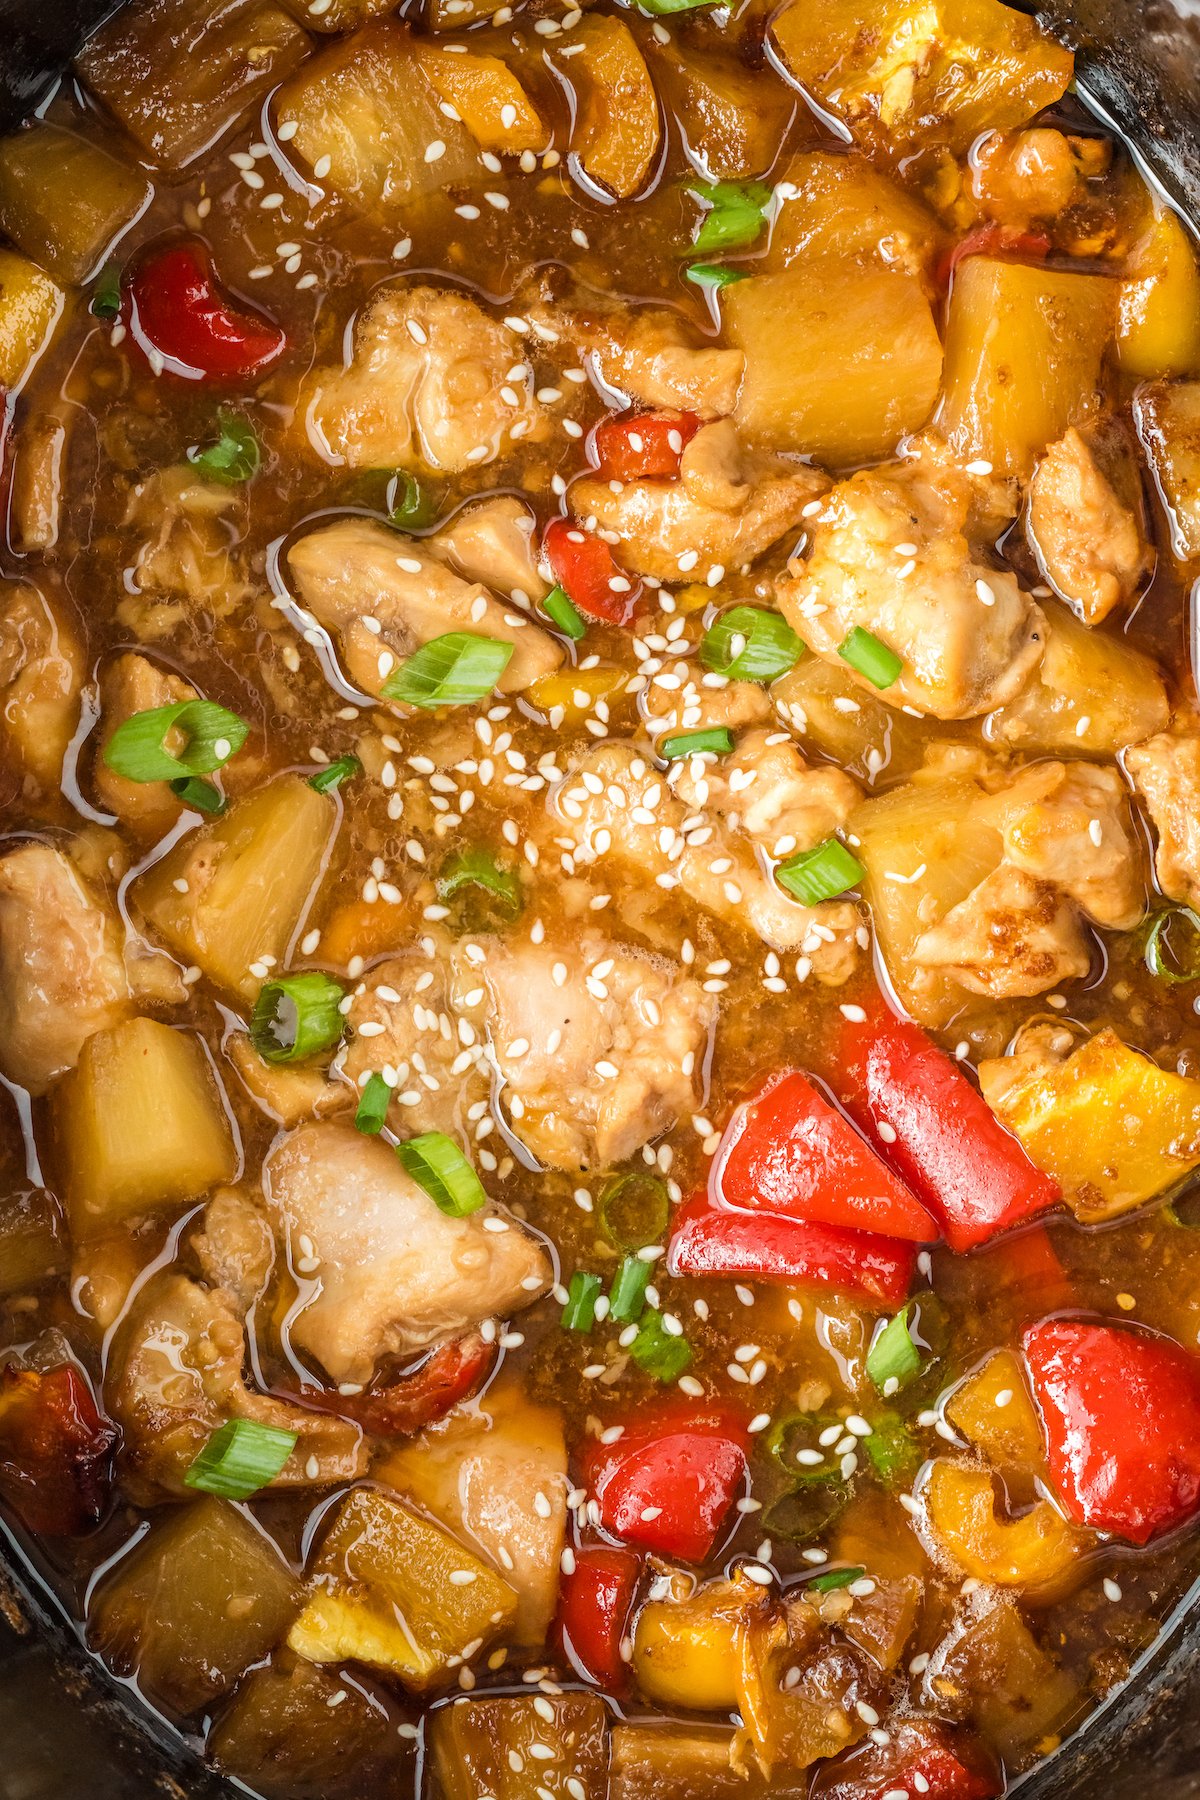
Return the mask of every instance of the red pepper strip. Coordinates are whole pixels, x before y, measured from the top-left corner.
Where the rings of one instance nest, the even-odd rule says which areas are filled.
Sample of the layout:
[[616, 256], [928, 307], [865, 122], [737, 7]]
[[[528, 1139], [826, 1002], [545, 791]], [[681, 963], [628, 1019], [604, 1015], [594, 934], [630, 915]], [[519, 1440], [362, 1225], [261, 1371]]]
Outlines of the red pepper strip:
[[601, 538], [562, 518], [549, 522], [543, 536], [543, 549], [555, 578], [578, 609], [590, 618], [622, 626], [628, 625], [634, 616], [642, 587], [637, 578], [626, 574], [616, 562], [608, 545]]
[[574, 1567], [561, 1581], [556, 1630], [564, 1655], [580, 1673], [612, 1694], [621, 1693], [628, 1688], [628, 1668], [621, 1656], [621, 1644], [642, 1567], [639, 1555], [623, 1548], [591, 1547], [574, 1551]]
[[1140, 1330], [1072, 1319], [1044, 1320], [1024, 1332], [1023, 1347], [1047, 1439], [1049, 1472], [1070, 1517], [1087, 1526], [1116, 1534], [1138, 1545], [1185, 1522], [1200, 1510], [1200, 1360], [1170, 1339]]
[[700, 1411], [673, 1405], [640, 1412], [615, 1443], [590, 1442], [583, 1456], [584, 1476], [600, 1507], [601, 1524], [607, 1532], [653, 1553], [698, 1564], [708, 1560], [746, 1475], [748, 1432], [741, 1416], [719, 1408]]
[[861, 1022], [844, 1021], [838, 1038], [839, 1095], [861, 1129], [940, 1223], [945, 1240], [952, 1250], [962, 1254], [1062, 1201], [1060, 1186], [1031, 1162], [1018, 1140], [1004, 1128], [958, 1066], [918, 1026], [899, 1019], [880, 1005]]
[[68, 1363], [47, 1372], [9, 1367], [0, 1372], [0, 1495], [29, 1530], [44, 1536], [75, 1536], [97, 1523], [106, 1512], [111, 1492], [113, 1454], [118, 1434], [110, 1422], [100, 1414], [86, 1377]]
[[251, 376], [279, 355], [286, 343], [285, 333], [272, 320], [225, 295], [219, 283], [206, 245], [198, 239], [172, 240], [157, 249], [152, 249], [138, 261], [126, 285], [124, 313], [132, 337], [147, 354], [160, 358], [170, 373], [191, 379], [225, 381]]
[[738, 1212], [712, 1207], [703, 1195], [687, 1203], [677, 1214], [668, 1250], [668, 1269], [675, 1275], [718, 1276], [835, 1290], [870, 1307], [898, 1308], [909, 1294], [917, 1252], [910, 1242], [820, 1223], [807, 1223], [763, 1213]]
[[789, 1072], [773, 1079], [757, 1098], [736, 1109], [714, 1163], [715, 1189], [729, 1206], [921, 1242], [935, 1242], [940, 1234], [932, 1218], [846, 1119], [801, 1072]]
[[477, 1389], [494, 1361], [495, 1349], [476, 1332], [451, 1341], [436, 1349], [419, 1367], [390, 1384], [352, 1395], [324, 1389], [302, 1387], [298, 1395], [288, 1394], [280, 1397], [299, 1401], [314, 1411], [331, 1413], [356, 1422], [369, 1434], [384, 1437], [410, 1436], [439, 1419]]
[[701, 421], [697, 414], [690, 412], [660, 412], [613, 418], [602, 422], [595, 430], [593, 441], [599, 479], [627, 482], [649, 479], [674, 479], [678, 477], [683, 450], [700, 427]]
[[1052, 239], [1042, 230], [1022, 230], [993, 221], [976, 228], [940, 258], [935, 273], [936, 282], [943, 289], [947, 289], [960, 262], [974, 255], [1004, 256], [1014, 260], [1042, 261], [1050, 251]]
[[915, 1800], [993, 1800], [1004, 1788], [1002, 1776], [981, 1745], [935, 1720], [889, 1722], [888, 1743], [868, 1743], [824, 1766], [813, 1785], [812, 1800], [884, 1800], [889, 1793], [903, 1792]]

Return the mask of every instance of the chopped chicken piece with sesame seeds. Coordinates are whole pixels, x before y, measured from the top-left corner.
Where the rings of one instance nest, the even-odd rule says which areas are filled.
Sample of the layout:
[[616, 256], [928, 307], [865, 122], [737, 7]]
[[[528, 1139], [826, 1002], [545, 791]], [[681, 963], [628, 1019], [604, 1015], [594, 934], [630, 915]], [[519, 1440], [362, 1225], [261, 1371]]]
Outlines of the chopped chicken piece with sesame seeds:
[[842, 827], [861, 797], [857, 782], [832, 764], [809, 766], [787, 732], [756, 729], [746, 732], [729, 755], [716, 759], [680, 758], [667, 775], [673, 791], [696, 810], [710, 809], [773, 855], [784, 856], [816, 847]]
[[378, 964], [355, 992], [347, 1019], [353, 1035], [343, 1057], [343, 1073], [360, 1089], [372, 1073], [380, 1071], [394, 1088], [389, 1122], [404, 1137], [436, 1129], [452, 1135], [462, 1130], [475, 1105], [487, 1103], [488, 1083], [479, 1036], [474, 1027], [453, 1017], [450, 995], [448, 944], [440, 955], [428, 957], [414, 953]]
[[665, 888], [679, 887], [698, 905], [728, 923], [755, 932], [772, 950], [801, 953], [819, 980], [835, 986], [848, 979], [857, 961], [862, 919], [853, 901], [830, 901], [811, 908], [792, 900], [760, 863], [753, 844], [700, 813], [693, 813], [670, 792], [666, 778], [630, 745], [611, 740], [586, 752], [556, 789], [551, 804], [575, 840], [577, 865], [612, 858]]
[[[199, 698], [194, 687], [137, 652], [127, 651], [114, 658], [103, 668], [100, 679], [101, 727], [93, 777], [98, 800], [128, 826], [151, 839], [164, 834], [178, 818], [182, 806], [165, 781], [136, 781], [108, 767], [102, 753], [116, 730], [137, 713]], [[166, 748], [176, 755], [186, 740], [177, 727], [168, 737]]]
[[143, 641], [155, 641], [171, 635], [189, 615], [227, 618], [252, 596], [253, 588], [239, 544], [239, 526], [246, 510], [241, 488], [206, 479], [188, 464], [159, 470], [130, 488], [123, 526], [139, 540], [125, 579], [126, 592], [116, 608], [119, 622]]
[[1090, 626], [1102, 622], [1117, 606], [1132, 600], [1152, 565], [1152, 555], [1144, 539], [1138, 513], [1118, 495], [1086, 439], [1072, 426], [1058, 442], [1051, 445], [1035, 469], [1030, 485], [1028, 523], [1030, 540], [1047, 580]]
[[649, 680], [639, 696], [639, 708], [655, 740], [672, 733], [722, 727], [735, 731], [745, 727], [769, 724], [776, 716], [770, 698], [761, 683], [733, 680], [714, 675], [681, 657], [677, 660], [665, 660], [655, 679]]
[[950, 975], [968, 991], [995, 999], [1022, 997], [1045, 993], [1065, 981], [1088, 974], [1092, 958], [1077, 908], [1054, 885], [1036, 880], [1005, 861], [976, 888], [916, 941], [912, 955], [916, 965]]
[[717, 1010], [715, 1000], [663, 958], [616, 945], [596, 932], [555, 943], [483, 938], [455, 953], [455, 995], [460, 1013], [488, 1037], [490, 1058], [500, 1075], [514, 1133], [546, 1165], [565, 1169], [605, 1168], [623, 1162], [698, 1105], [698, 1077]]
[[450, 632], [468, 632], [513, 644], [512, 656], [496, 687], [503, 693], [517, 692], [560, 667], [564, 651], [555, 638], [509, 604], [498, 602], [481, 583], [465, 580], [416, 540], [409, 539], [376, 522], [355, 515], [317, 529], [295, 542], [286, 558], [301, 603], [337, 638], [349, 677], [365, 691], [377, 696], [401, 662], [426, 642]]
[[513, 496], [496, 496], [464, 507], [447, 526], [423, 542], [425, 548], [446, 559], [465, 580], [480, 583], [525, 607], [545, 597], [551, 584], [539, 572], [534, 544], [536, 521], [529, 508]]
[[26, 841], [0, 859], [0, 1067], [10, 1080], [41, 1095], [56, 1077], [74, 1067], [85, 1042], [96, 1032], [119, 1023], [131, 1010], [130, 989], [115, 918], [62, 851], [42, 842]]
[[358, 468], [423, 468], [452, 474], [493, 462], [520, 440], [533, 441], [544, 429], [543, 415], [533, 397], [531, 374], [518, 365], [519, 340], [464, 292], [418, 285], [389, 287], [377, 294], [355, 323], [351, 356], [344, 368], [320, 367], [309, 380], [305, 416], [311, 441], [326, 461]]
[[300, 1261], [314, 1275], [289, 1319], [294, 1348], [316, 1358], [334, 1383], [366, 1383], [381, 1358], [416, 1353], [495, 1316], [505, 1317], [534, 1303], [551, 1285], [551, 1266], [543, 1245], [517, 1222], [490, 1205], [461, 1218], [449, 1216], [412, 1180], [389, 1145], [342, 1125], [323, 1123], [304, 1126], [275, 1146], [263, 1165], [264, 1190], [270, 1214], [294, 1268]]
[[827, 478], [816, 470], [742, 447], [732, 421], [722, 419], [700, 429], [683, 450], [678, 480], [648, 479], [617, 485], [590, 477], [574, 482], [568, 498], [576, 516], [612, 535], [621, 564], [635, 572], [669, 582], [680, 582], [694, 569], [703, 577], [713, 568], [733, 569], [752, 562], [800, 523], [808, 503], [827, 489]]
[[1117, 770], [1086, 763], [1044, 761], [1023, 769], [988, 801], [981, 803], [980, 816], [989, 816], [1001, 832], [1007, 861], [1034, 879], [1054, 885], [1095, 924], [1113, 930], [1129, 930], [1143, 918], [1146, 897], [1142, 855], [1132, 820], [1128, 790]]
[[566, 340], [591, 361], [604, 386], [645, 407], [688, 410], [719, 417], [733, 413], [744, 369], [744, 353], [703, 340], [678, 312], [662, 307], [631, 307], [599, 295], [583, 294], [563, 305], [534, 302], [524, 310], [536, 345]]
[[1157, 834], [1155, 868], [1159, 884], [1168, 898], [1200, 909], [1200, 734], [1178, 735], [1163, 731], [1126, 752], [1126, 765], [1148, 810]]
[[[840, 647], [855, 627], [876, 637], [901, 660], [900, 673], [882, 696], [891, 703], [944, 719], [973, 718], [1013, 699], [1041, 660], [1045, 636], [1045, 618], [1011, 573], [994, 570], [977, 560], [965, 532], [971, 501], [968, 483], [942, 470], [931, 479], [918, 465], [896, 465], [858, 472], [832, 490], [824, 510], [812, 520], [813, 554], [777, 585], [778, 598], [790, 623], [818, 655], [844, 670]], [[857, 673], [854, 680], [873, 695], [878, 689]]]

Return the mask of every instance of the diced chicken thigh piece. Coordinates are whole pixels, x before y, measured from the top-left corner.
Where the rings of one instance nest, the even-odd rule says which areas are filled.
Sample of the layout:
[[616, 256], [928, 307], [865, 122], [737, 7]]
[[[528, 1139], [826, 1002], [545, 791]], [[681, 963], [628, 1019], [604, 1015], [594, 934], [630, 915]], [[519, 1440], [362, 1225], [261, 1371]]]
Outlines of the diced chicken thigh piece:
[[0, 1067], [9, 1079], [35, 1094], [43, 1094], [56, 1077], [74, 1067], [84, 1044], [92, 1034], [121, 1022], [131, 1011], [130, 991], [115, 918], [61, 850], [29, 840], [0, 859]]
[[33, 784], [46, 791], [56, 791], [61, 783], [64, 757], [79, 718], [79, 697], [84, 678], [84, 655], [75, 635], [30, 582], [6, 582], [0, 590], [0, 746]]
[[640, 480], [620, 486], [590, 477], [573, 483], [569, 497], [575, 515], [614, 537], [619, 560], [627, 569], [674, 584], [687, 579], [694, 568], [702, 578], [713, 568], [735, 569], [754, 561], [801, 521], [809, 502], [827, 489], [827, 478], [819, 471], [743, 447], [731, 420], [719, 420], [700, 429], [683, 450], [678, 480]]
[[264, 1191], [278, 1234], [285, 1240], [292, 1266], [302, 1264], [312, 1272], [311, 1286], [291, 1315], [292, 1345], [316, 1358], [334, 1383], [368, 1382], [380, 1358], [415, 1353], [494, 1316], [507, 1316], [533, 1303], [550, 1285], [552, 1270], [543, 1246], [515, 1221], [490, 1206], [463, 1218], [450, 1217], [412, 1180], [387, 1144], [336, 1124], [312, 1124], [288, 1136], [271, 1152], [264, 1165]]
[[225, 1049], [230, 1061], [248, 1092], [260, 1109], [284, 1127], [292, 1128], [308, 1119], [326, 1117], [351, 1108], [355, 1103], [355, 1094], [345, 1082], [330, 1079], [324, 1069], [303, 1064], [292, 1065], [269, 1062], [258, 1053], [247, 1034], [234, 1032], [225, 1040]]
[[443, 530], [424, 541], [425, 548], [446, 559], [455, 570], [468, 581], [481, 583], [524, 607], [545, 597], [551, 586], [539, 571], [533, 543], [536, 523], [533, 513], [513, 496], [498, 496], [465, 506]]
[[359, 468], [424, 468], [454, 474], [492, 462], [519, 440], [539, 431], [543, 417], [533, 397], [531, 374], [523, 365], [521, 340], [462, 291], [418, 285], [384, 288], [354, 324], [352, 353], [344, 369], [319, 368], [309, 380], [305, 415], [310, 441], [327, 462]]
[[391, 959], [376, 966], [356, 991], [347, 1019], [353, 1034], [341, 1060], [344, 1074], [360, 1089], [371, 1073], [380, 1072], [394, 1089], [389, 1123], [403, 1137], [437, 1129], [452, 1135], [465, 1131], [469, 1109], [487, 1098], [490, 1077], [483, 1063], [483, 1042], [473, 1025], [456, 1018], [450, 992], [449, 964], [450, 946], [446, 944], [439, 955], [431, 959], [417, 954]]
[[1077, 904], [1093, 923], [1114, 930], [1129, 930], [1141, 920], [1145, 907], [1145, 886], [1141, 851], [1134, 830], [1127, 790], [1117, 770], [1086, 763], [1043, 762], [1031, 764], [980, 809], [993, 819], [1002, 834], [1006, 860], [1036, 880], [1053, 885]]
[[[198, 698], [195, 688], [136, 652], [124, 652], [105, 665], [100, 678], [101, 726], [94, 770], [94, 782], [98, 800], [122, 821], [147, 838], [161, 837], [177, 821], [182, 805], [165, 781], [139, 782], [119, 774], [105, 764], [103, 753], [117, 728], [134, 714]], [[165, 748], [177, 751], [169, 736]], [[176, 732], [182, 746], [183, 734]]]
[[857, 960], [862, 921], [854, 902], [833, 900], [811, 908], [792, 900], [761, 867], [752, 844], [702, 815], [694, 815], [670, 793], [664, 776], [644, 760], [633, 746], [610, 740], [585, 754], [551, 796], [554, 810], [574, 839], [579, 866], [611, 856], [644, 881], [651, 878], [662, 888], [680, 887], [695, 903], [741, 930], [749, 929], [776, 951], [801, 952], [820, 981], [837, 986], [850, 976]]
[[1155, 865], [1159, 885], [1168, 898], [1200, 909], [1200, 736], [1162, 732], [1126, 752], [1125, 763], [1148, 810], [1158, 836]]
[[131, 487], [123, 524], [138, 542], [126, 580], [128, 591], [117, 608], [119, 621], [145, 642], [170, 636], [187, 617], [229, 617], [254, 591], [238, 541], [246, 503], [240, 488], [206, 479], [187, 465], [160, 470]]
[[853, 778], [832, 765], [809, 766], [788, 733], [758, 729], [746, 732], [729, 755], [714, 760], [685, 758], [672, 765], [667, 778], [676, 794], [697, 810], [711, 809], [773, 855], [783, 857], [818, 846], [842, 827], [862, 796]]
[[517, 692], [559, 667], [564, 652], [555, 638], [513, 607], [498, 602], [481, 583], [464, 580], [420, 543], [357, 515], [317, 529], [295, 542], [286, 559], [301, 602], [338, 640], [348, 674], [364, 691], [377, 696], [400, 663], [426, 642], [451, 632], [468, 632], [513, 644], [513, 653], [497, 687], [501, 693]]
[[968, 991], [995, 999], [1024, 997], [1046, 992], [1064, 981], [1088, 974], [1092, 958], [1077, 908], [1055, 888], [1004, 862], [934, 927], [918, 938], [911, 955], [918, 966], [950, 975]]
[[206, 1204], [201, 1227], [190, 1245], [207, 1285], [227, 1292], [242, 1317], [265, 1290], [275, 1263], [275, 1241], [260, 1201], [238, 1188], [222, 1188], [215, 1191]]
[[699, 984], [661, 958], [617, 945], [596, 933], [553, 944], [485, 938], [464, 946], [455, 955], [455, 996], [460, 1014], [486, 1035], [492, 1060], [500, 1075], [514, 1132], [545, 1165], [572, 1170], [619, 1165], [698, 1105], [697, 1071], [701, 1068], [717, 1008]]
[[535, 301], [525, 309], [535, 342], [545, 344], [565, 339], [590, 361], [604, 386], [643, 406], [699, 412], [711, 416], [726, 416], [734, 411], [744, 368], [744, 353], [700, 339], [679, 313], [663, 307], [632, 307], [599, 296], [583, 295], [562, 305]]
[[[844, 670], [838, 649], [855, 626], [869, 632], [899, 656], [902, 670], [883, 698], [947, 720], [978, 716], [1012, 699], [1039, 663], [1044, 646], [1045, 617], [1010, 573], [993, 570], [976, 559], [964, 532], [971, 500], [966, 484], [944, 477], [928, 480], [918, 467], [892, 466], [857, 473], [834, 489], [823, 511], [812, 521], [813, 551], [792, 579], [777, 583], [778, 598], [791, 624], [817, 654]], [[854, 679], [872, 695], [878, 691], [861, 676]]]
[[1031, 543], [1046, 578], [1089, 626], [1101, 622], [1118, 606], [1133, 598], [1153, 563], [1137, 513], [1119, 497], [1082, 434], [1073, 427], [1048, 450], [1035, 469], [1030, 486], [1028, 523]]
[[638, 700], [641, 713], [655, 739], [677, 732], [722, 727], [736, 731], [748, 726], [768, 725], [777, 716], [765, 688], [758, 682], [731, 680], [709, 674], [698, 665], [683, 657], [665, 662], [642, 690]]

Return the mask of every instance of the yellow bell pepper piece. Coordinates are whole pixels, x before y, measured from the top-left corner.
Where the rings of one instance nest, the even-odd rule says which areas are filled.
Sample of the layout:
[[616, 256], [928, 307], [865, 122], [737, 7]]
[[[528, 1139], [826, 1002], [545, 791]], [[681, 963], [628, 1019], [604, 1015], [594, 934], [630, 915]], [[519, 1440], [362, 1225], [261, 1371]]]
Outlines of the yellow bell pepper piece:
[[539, 678], [526, 690], [526, 699], [539, 710], [548, 714], [562, 707], [564, 723], [578, 723], [594, 709], [597, 701], [614, 699], [624, 690], [629, 678], [627, 673], [615, 667], [599, 666], [584, 670], [565, 669]]
[[1047, 1500], [1039, 1500], [1028, 1513], [1009, 1521], [996, 1517], [993, 1477], [988, 1471], [941, 1458], [932, 1465], [923, 1493], [930, 1527], [939, 1542], [970, 1576], [995, 1586], [1020, 1588], [1026, 1598], [1052, 1599], [1069, 1588], [1087, 1537], [1067, 1522]]
[[1136, 256], [1132, 275], [1121, 287], [1116, 338], [1117, 360], [1122, 370], [1137, 379], [1200, 373], [1200, 269], [1192, 236], [1174, 212], [1164, 207], [1157, 215]]
[[768, 1603], [762, 1589], [744, 1578], [710, 1585], [687, 1598], [652, 1601], [642, 1608], [635, 1625], [632, 1666], [638, 1687], [645, 1698], [665, 1707], [718, 1712], [734, 1709], [739, 1703], [739, 1683], [742, 1658], [739, 1638], [749, 1614], [764, 1611]]
[[951, 1424], [994, 1466], [1037, 1466], [1043, 1459], [1042, 1431], [1015, 1355], [1006, 1350], [998, 1350], [956, 1388], [944, 1408]]
[[509, 155], [545, 149], [551, 135], [516, 75], [498, 57], [470, 52], [458, 54], [432, 43], [417, 43], [416, 54], [422, 70], [443, 101], [453, 107], [482, 149]]

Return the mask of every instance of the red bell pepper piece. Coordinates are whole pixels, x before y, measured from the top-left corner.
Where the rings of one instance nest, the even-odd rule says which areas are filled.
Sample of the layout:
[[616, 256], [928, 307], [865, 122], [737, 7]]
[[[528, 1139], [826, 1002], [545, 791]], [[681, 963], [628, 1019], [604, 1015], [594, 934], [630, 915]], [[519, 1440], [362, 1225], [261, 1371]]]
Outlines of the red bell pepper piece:
[[938, 1221], [950, 1250], [962, 1254], [1060, 1202], [1059, 1184], [1033, 1164], [1020, 1144], [1001, 1124], [962, 1070], [916, 1025], [898, 1018], [880, 1005], [862, 1021], [844, 1021], [838, 1041], [840, 1095], [855, 1121]]
[[191, 379], [223, 381], [245, 378], [259, 371], [280, 354], [286, 343], [284, 331], [269, 318], [227, 295], [218, 281], [207, 246], [199, 239], [174, 239], [147, 253], [138, 261], [126, 285], [124, 313], [131, 335], [144, 351], [162, 359], [163, 366], [173, 374]]
[[628, 1668], [621, 1654], [621, 1645], [641, 1570], [641, 1557], [624, 1548], [592, 1546], [575, 1551], [574, 1569], [561, 1580], [556, 1633], [566, 1659], [583, 1675], [611, 1693], [620, 1693], [628, 1686]]
[[943, 289], [947, 288], [959, 263], [973, 255], [1006, 256], [1009, 260], [1043, 261], [1051, 248], [1051, 237], [1043, 230], [1023, 230], [993, 221], [977, 227], [939, 259], [935, 275], [938, 285]]
[[1070, 1517], [1087, 1526], [1117, 1534], [1138, 1545], [1182, 1523], [1200, 1511], [1200, 1360], [1170, 1339], [1138, 1329], [1076, 1319], [1044, 1320], [1024, 1332], [1023, 1347], [1047, 1439], [1049, 1472]]
[[772, 1081], [758, 1097], [737, 1109], [718, 1150], [713, 1172], [721, 1196], [729, 1206], [921, 1242], [934, 1242], [940, 1234], [931, 1217], [847, 1120], [802, 1073], [793, 1070]]
[[813, 1786], [812, 1800], [884, 1800], [888, 1794], [906, 1793], [910, 1800], [991, 1800], [1002, 1792], [1004, 1782], [994, 1762], [977, 1742], [935, 1720], [904, 1720], [889, 1724], [888, 1738], [882, 1745], [871, 1741], [823, 1766]]
[[596, 473], [601, 479], [629, 482], [645, 479], [673, 479], [678, 477], [683, 450], [700, 427], [701, 421], [697, 414], [690, 412], [656, 412], [615, 418], [604, 421], [594, 430], [593, 445], [597, 461]]
[[418, 1367], [394, 1381], [354, 1395], [304, 1386], [297, 1394], [282, 1396], [300, 1402], [316, 1412], [332, 1413], [360, 1424], [367, 1433], [383, 1437], [411, 1436], [442, 1417], [479, 1387], [495, 1358], [495, 1347], [473, 1332], [440, 1346]]
[[748, 1436], [745, 1420], [730, 1410], [670, 1405], [644, 1412], [627, 1424], [616, 1442], [590, 1441], [583, 1455], [584, 1476], [599, 1505], [602, 1526], [609, 1534], [660, 1555], [700, 1564], [709, 1557], [746, 1475]]
[[739, 1212], [712, 1206], [703, 1195], [678, 1210], [668, 1250], [668, 1268], [674, 1275], [715, 1276], [831, 1289], [872, 1307], [896, 1308], [907, 1298], [912, 1280], [917, 1251], [911, 1242], [820, 1223], [808, 1223], [761, 1212]]
[[543, 536], [543, 550], [556, 580], [580, 612], [593, 619], [617, 625], [628, 625], [634, 616], [641, 591], [641, 582], [621, 569], [604, 540], [569, 520], [560, 518], [549, 522]]
[[1002, 1238], [979, 1252], [973, 1263], [981, 1280], [981, 1287], [992, 1299], [1001, 1300], [1010, 1317], [1017, 1312], [1026, 1320], [1065, 1309], [1074, 1302], [1074, 1288], [1045, 1227], [1038, 1225]]
[[116, 1430], [100, 1413], [86, 1377], [70, 1363], [47, 1371], [9, 1367], [0, 1371], [0, 1495], [29, 1530], [45, 1536], [75, 1536], [99, 1522], [106, 1511], [111, 1493]]

